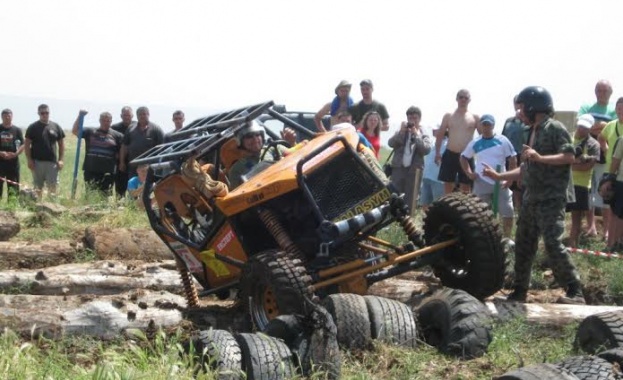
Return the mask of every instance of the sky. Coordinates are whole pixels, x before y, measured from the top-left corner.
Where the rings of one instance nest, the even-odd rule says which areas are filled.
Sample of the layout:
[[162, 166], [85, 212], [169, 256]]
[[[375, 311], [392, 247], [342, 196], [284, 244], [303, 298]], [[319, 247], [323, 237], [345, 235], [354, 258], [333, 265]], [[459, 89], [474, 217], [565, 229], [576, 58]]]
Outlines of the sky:
[[1, 63], [0, 108], [12, 108], [16, 125], [24, 127], [37, 119], [36, 106], [43, 101], [51, 105], [51, 118], [69, 130], [80, 107], [89, 109], [86, 124], [96, 125], [99, 112], [110, 111], [117, 122], [122, 105], [150, 107], [152, 120], [167, 130], [172, 130], [171, 113], [176, 109], [185, 110], [187, 122], [217, 112], [272, 100], [290, 110], [314, 112], [332, 99], [335, 86], [344, 78], [354, 83], [351, 94], [355, 101], [361, 99], [358, 83], [367, 77], [374, 82], [374, 98], [384, 103], [390, 114], [390, 132], [384, 132], [384, 141], [396, 131], [410, 104], [422, 108], [424, 126], [433, 126], [456, 107], [455, 92], [464, 87], [472, 93], [471, 112], [494, 114], [499, 129], [505, 118], [513, 115], [512, 97], [528, 85], [542, 85], [552, 93], [556, 110], [577, 110], [581, 104], [594, 101], [594, 85], [598, 79], [609, 79], [614, 87], [613, 102], [623, 94], [623, 50], [616, 47], [622, 26], [618, 19], [623, 10], [623, 3], [615, 0], [571, 1], [538, 0], [504, 1], [420, 0], [416, 1], [320, 0], [207, 1], [177, 0], [4, 0], [0, 18]]

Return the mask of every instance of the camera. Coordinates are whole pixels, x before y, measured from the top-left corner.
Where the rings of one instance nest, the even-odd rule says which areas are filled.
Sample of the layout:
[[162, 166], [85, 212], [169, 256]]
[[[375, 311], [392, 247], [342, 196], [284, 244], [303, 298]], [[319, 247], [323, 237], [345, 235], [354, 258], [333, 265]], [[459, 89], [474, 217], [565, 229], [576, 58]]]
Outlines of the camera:
[[407, 128], [414, 128], [415, 126], [415, 124], [410, 122], [408, 123], [407, 124]]

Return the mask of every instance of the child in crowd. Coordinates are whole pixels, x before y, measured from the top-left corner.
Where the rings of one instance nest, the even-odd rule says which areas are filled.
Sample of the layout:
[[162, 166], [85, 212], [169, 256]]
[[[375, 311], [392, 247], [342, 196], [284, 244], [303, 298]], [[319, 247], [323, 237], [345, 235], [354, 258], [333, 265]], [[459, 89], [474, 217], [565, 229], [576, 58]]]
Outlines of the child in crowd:
[[142, 199], [143, 186], [146, 180], [147, 172], [150, 165], [144, 164], [137, 166], [137, 175], [131, 178], [128, 182], [127, 191], [132, 200], [135, 200], [137, 205], [140, 209], [144, 209], [144, 205]]

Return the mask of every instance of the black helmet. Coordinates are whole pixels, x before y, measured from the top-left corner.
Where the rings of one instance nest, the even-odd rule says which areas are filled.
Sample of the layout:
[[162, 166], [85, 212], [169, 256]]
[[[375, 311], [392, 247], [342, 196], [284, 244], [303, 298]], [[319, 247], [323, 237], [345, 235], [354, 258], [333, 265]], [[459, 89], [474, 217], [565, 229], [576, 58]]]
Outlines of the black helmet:
[[545, 88], [538, 86], [532, 86], [524, 88], [517, 96], [515, 101], [518, 103], [523, 104], [523, 111], [530, 121], [534, 122], [536, 113], [545, 113], [550, 115], [554, 112], [553, 101], [551, 95]]

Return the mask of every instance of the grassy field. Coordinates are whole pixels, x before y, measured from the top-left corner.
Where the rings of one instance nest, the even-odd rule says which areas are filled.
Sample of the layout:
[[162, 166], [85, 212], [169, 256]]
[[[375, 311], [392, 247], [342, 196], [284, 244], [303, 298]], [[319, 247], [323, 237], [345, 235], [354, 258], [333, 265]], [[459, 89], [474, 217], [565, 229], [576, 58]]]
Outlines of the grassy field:
[[[182, 345], [190, 331], [181, 328], [175, 331], [162, 331], [149, 337], [138, 331], [129, 337], [108, 341], [100, 341], [85, 337], [69, 337], [59, 340], [18, 336], [7, 330], [0, 337], [0, 378], [7, 379], [185, 379], [210, 379], [215, 377], [209, 373], [194, 374], [197, 364], [192, 358], [182, 354]], [[520, 366], [543, 362], [554, 362], [573, 354], [572, 344], [577, 324], [571, 324], [557, 328], [528, 325], [519, 318], [505, 323], [494, 323], [493, 340], [486, 355], [478, 359], [463, 361], [439, 354], [437, 350], [421, 343], [418, 349], [407, 350], [378, 344], [371, 352], [350, 353], [343, 351], [343, 379], [488, 379]], [[68, 207], [88, 205], [114, 211], [96, 221], [77, 215], [64, 215], [49, 222], [45, 229], [35, 221], [22, 225], [22, 230], [14, 240], [36, 241], [46, 239], [68, 238], [88, 225], [98, 224], [114, 227], [148, 227], [145, 214], [130, 206], [121, 208], [119, 203], [105, 199], [84, 198], [82, 175], [79, 171], [80, 186], [76, 200], [70, 199], [75, 139], [72, 135], [67, 141], [66, 166], [62, 173], [58, 202]], [[623, 265], [621, 260], [609, 260], [594, 257], [576, 256], [575, 260], [587, 285], [597, 286], [604, 291], [610, 303], [623, 300]], [[535, 288], [545, 288], [550, 281], [538, 264], [532, 279]], [[29, 183], [31, 176], [24, 162], [22, 166], [22, 182]], [[390, 240], [396, 239], [397, 230], [391, 227], [383, 232]], [[600, 248], [600, 241], [586, 241], [587, 248]], [[1, 208], [8, 208], [3, 200]], [[90, 260], [87, 255], [79, 260]]]

